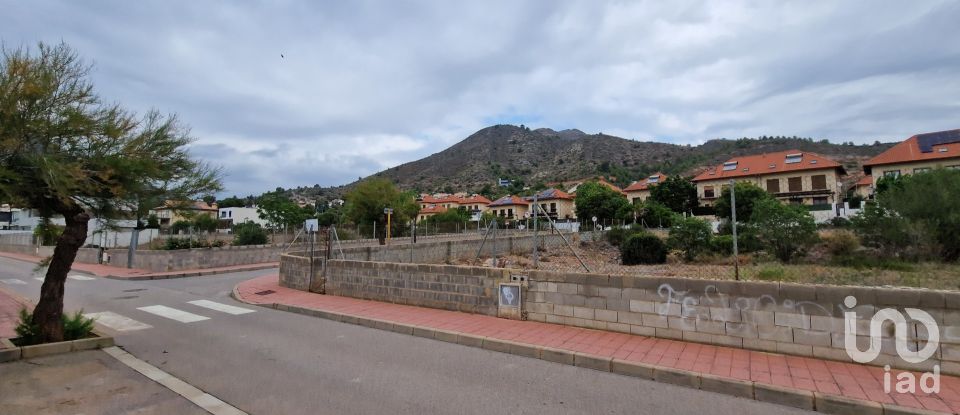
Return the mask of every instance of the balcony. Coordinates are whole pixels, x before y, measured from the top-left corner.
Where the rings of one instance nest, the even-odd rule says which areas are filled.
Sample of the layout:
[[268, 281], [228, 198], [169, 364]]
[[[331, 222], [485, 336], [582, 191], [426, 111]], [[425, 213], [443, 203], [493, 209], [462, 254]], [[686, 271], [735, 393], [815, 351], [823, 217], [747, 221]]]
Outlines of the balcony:
[[774, 197], [783, 198], [787, 197], [808, 196], [833, 195], [834, 191], [828, 188], [823, 188], [825, 189], [820, 189], [800, 191], [791, 191], [771, 193]]

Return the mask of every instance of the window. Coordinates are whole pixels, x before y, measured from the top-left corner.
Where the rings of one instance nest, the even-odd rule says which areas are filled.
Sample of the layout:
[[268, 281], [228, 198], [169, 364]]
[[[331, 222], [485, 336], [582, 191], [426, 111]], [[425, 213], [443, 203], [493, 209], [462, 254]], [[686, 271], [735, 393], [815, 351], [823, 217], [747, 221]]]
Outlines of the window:
[[648, 177], [648, 183], [657, 183], [659, 179], [659, 176], [652, 176]]
[[813, 190], [820, 190], [827, 189], [826, 179], [826, 175], [815, 175], [811, 177], [812, 187]]
[[785, 160], [785, 164], [789, 164], [800, 163], [802, 160], [802, 153], [796, 153], [792, 154], [787, 154]]
[[513, 209], [511, 208], [512, 209], [508, 209], [507, 217], [513, 217]]
[[779, 179], [768, 179], [766, 183], [767, 189], [768, 192], [773, 193], [779, 193], [780, 191], [780, 183]]
[[816, 205], [821, 205], [828, 204], [829, 202], [827, 197], [814, 197], [813, 200], [813, 204]]
[[641, 202], [642, 200], [641, 198], [637, 197], [632, 199], [633, 204], [637, 204]]
[[913, 171], [914, 174], [919, 173], [926, 172], [931, 170], [931, 168], [914, 168]]
[[734, 170], [737, 168], [737, 164], [736, 160], [731, 162], [725, 162], [723, 166], [723, 171], [727, 171]]
[[556, 203], [550, 203], [550, 212], [552, 213], [556, 213], [557, 211]]
[[704, 189], [704, 197], [707, 198], [714, 198], [715, 196], [714, 191], [714, 187], [712, 186], [705, 186]]
[[792, 177], [788, 179], [788, 190], [791, 192], [797, 192], [802, 191], [802, 177]]
[[793, 198], [795, 199], [790, 199], [790, 203], [794, 205], [802, 205], [803, 203], [803, 199], [801, 198]]
[[900, 170], [888, 170], [883, 172], [883, 176], [885, 177], [892, 178], [896, 178], [900, 177]]

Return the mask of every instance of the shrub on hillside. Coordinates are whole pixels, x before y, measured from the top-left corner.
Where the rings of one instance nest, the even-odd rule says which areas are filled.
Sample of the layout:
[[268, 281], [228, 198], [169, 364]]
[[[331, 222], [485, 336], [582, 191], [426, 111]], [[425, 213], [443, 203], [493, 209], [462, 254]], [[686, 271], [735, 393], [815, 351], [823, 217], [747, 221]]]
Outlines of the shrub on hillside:
[[822, 239], [827, 250], [832, 256], [843, 256], [850, 255], [860, 247], [860, 242], [858, 237], [851, 231], [843, 229], [839, 229], [829, 234], [825, 235]]
[[652, 264], [658, 264], [665, 263], [668, 251], [665, 243], [658, 237], [652, 234], [646, 233], [632, 235], [621, 245], [621, 257], [623, 265]]
[[697, 255], [709, 249], [712, 236], [712, 230], [710, 224], [704, 220], [694, 217], [676, 217], [673, 226], [671, 226], [667, 243], [670, 248], [682, 251], [685, 261], [691, 261], [695, 259]]
[[644, 232], [642, 226], [634, 224], [629, 227], [615, 227], [605, 233], [604, 237], [611, 245], [619, 247], [625, 240], [634, 235]]
[[775, 255], [780, 261], [787, 262], [802, 249], [814, 243], [817, 238], [815, 221], [810, 213], [804, 206], [788, 205], [772, 198], [757, 201], [753, 207], [752, 222], [755, 226], [757, 238], [763, 243], [765, 250]]
[[258, 224], [254, 222], [246, 222], [235, 225], [233, 229], [234, 237], [233, 245], [263, 245], [268, 243], [268, 236], [266, 230]]
[[717, 235], [712, 238], [710, 243], [710, 247], [711, 251], [717, 254], [722, 255], [732, 255], [733, 251], [733, 239], [732, 235]]

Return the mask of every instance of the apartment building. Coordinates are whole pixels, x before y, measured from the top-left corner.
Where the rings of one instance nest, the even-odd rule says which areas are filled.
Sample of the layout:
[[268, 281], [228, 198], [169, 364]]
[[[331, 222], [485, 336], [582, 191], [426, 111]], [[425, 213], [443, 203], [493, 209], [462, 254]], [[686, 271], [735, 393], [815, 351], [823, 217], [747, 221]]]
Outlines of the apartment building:
[[960, 169], [960, 129], [919, 134], [913, 136], [895, 145], [886, 151], [872, 158], [863, 164], [864, 172], [872, 177], [874, 188], [879, 180], [884, 177], [897, 177], [940, 168]]
[[667, 176], [660, 172], [658, 172], [644, 179], [635, 182], [623, 190], [629, 200], [633, 203], [637, 203], [645, 201], [650, 195], [650, 189], [660, 183], [666, 180]]
[[824, 205], [834, 203], [842, 198], [839, 192], [838, 178], [846, 173], [843, 166], [836, 162], [819, 154], [794, 150], [739, 157], [733, 158], [698, 175], [692, 180], [696, 185], [701, 205], [711, 206], [721, 194], [722, 189], [728, 186], [731, 179], [740, 182], [750, 182], [766, 190], [780, 200], [791, 203], [810, 205]]
[[522, 219], [526, 217], [530, 203], [523, 198], [516, 196], [508, 195], [496, 200], [488, 205], [488, 211], [489, 211], [498, 216], [508, 219]]
[[[541, 209], [537, 215], [547, 214], [550, 218], [557, 220], [558, 219], [567, 220], [576, 219], [574, 196], [560, 190], [550, 188], [537, 193], [536, 197], [537, 203]], [[532, 204], [534, 200], [533, 195], [525, 199]]]

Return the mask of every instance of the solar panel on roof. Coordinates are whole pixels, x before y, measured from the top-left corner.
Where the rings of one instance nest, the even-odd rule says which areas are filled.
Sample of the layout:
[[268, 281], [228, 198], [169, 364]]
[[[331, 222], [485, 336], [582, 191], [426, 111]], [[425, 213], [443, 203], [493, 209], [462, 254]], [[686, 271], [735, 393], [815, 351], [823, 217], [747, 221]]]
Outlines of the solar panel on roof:
[[917, 135], [918, 147], [922, 153], [928, 153], [933, 152], [933, 146], [938, 145], [956, 143], [960, 142], [960, 129], [956, 130], [937, 132]]

